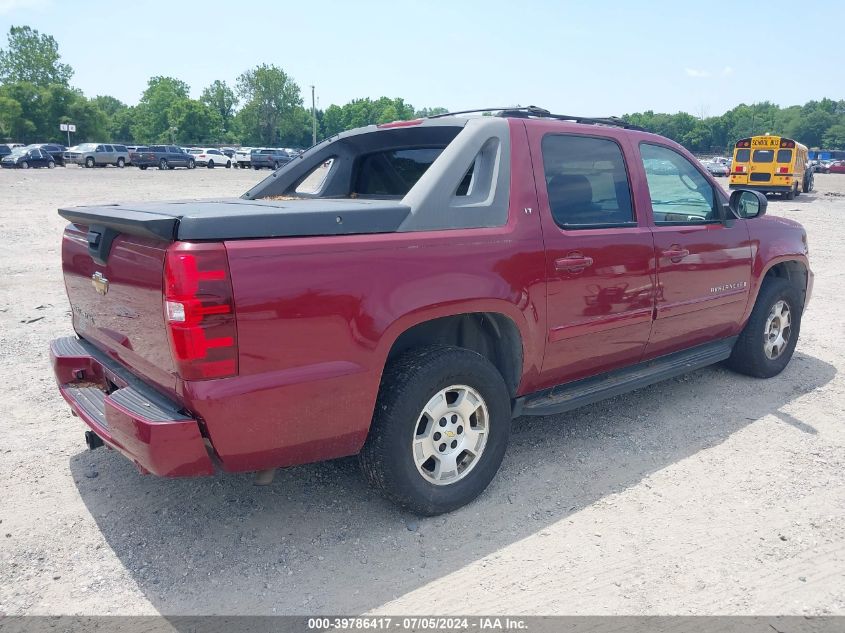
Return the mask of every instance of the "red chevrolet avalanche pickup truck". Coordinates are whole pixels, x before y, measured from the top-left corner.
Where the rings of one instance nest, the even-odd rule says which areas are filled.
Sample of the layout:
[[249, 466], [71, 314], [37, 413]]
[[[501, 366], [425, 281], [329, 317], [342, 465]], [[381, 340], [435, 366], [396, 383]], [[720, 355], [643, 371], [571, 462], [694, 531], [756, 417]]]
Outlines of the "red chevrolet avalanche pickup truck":
[[266, 480], [275, 468], [358, 454], [366, 478], [392, 500], [418, 513], [435, 514], [455, 509], [482, 493], [501, 465], [513, 417], [559, 413], [722, 360], [741, 373], [764, 378], [778, 374], [791, 359], [812, 285], [805, 231], [796, 222], [766, 215], [766, 198], [753, 191], [735, 190], [730, 198], [699, 163], [678, 144], [611, 119], [575, 119], [528, 107], [489, 116], [444, 116], [362, 128], [331, 137], [291, 161], [239, 198], [103, 205], [60, 209], [69, 223], [63, 237], [62, 262], [76, 336], [52, 341], [52, 361], [61, 394], [87, 425], [89, 447], [105, 444], [130, 458], [141, 471], [164, 476], [204, 475], [216, 471], [259, 471]]

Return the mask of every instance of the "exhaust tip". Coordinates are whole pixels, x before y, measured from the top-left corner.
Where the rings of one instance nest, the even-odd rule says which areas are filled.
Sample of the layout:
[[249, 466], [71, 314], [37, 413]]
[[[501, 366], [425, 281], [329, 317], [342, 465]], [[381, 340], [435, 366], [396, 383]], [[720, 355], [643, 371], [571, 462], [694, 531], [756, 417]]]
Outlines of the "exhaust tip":
[[103, 446], [104, 444], [103, 440], [95, 433], [89, 430], [90, 431], [85, 431], [85, 442], [90, 451], [95, 449]]

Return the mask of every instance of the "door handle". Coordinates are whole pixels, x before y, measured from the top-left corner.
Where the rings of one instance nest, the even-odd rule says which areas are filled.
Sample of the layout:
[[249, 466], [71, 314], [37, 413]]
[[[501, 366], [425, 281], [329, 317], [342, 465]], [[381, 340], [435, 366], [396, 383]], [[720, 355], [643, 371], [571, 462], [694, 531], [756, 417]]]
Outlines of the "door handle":
[[593, 258], [579, 255], [573, 255], [555, 260], [555, 267], [557, 271], [578, 272], [582, 271], [587, 267], [592, 266], [594, 262]]
[[672, 246], [667, 250], [663, 251], [663, 256], [668, 257], [671, 261], [675, 262], [679, 262], [690, 254], [690, 251], [679, 246]]

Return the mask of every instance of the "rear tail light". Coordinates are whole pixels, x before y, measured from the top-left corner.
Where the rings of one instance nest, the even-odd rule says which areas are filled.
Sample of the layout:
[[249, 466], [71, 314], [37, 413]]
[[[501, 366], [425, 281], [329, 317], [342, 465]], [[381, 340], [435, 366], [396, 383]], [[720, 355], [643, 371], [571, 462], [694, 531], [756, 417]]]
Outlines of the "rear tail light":
[[204, 243], [200, 244], [176, 242], [168, 250], [165, 263], [165, 317], [168, 328], [172, 354], [180, 377], [185, 380], [202, 380], [236, 375], [238, 371], [237, 333], [232, 286], [225, 246], [220, 243]]
[[781, 174], [787, 174], [789, 168], [787, 167], [779, 167], [778, 169], [778, 173]]
[[743, 173], [745, 170], [744, 166], [740, 165], [736, 165], [735, 168], [734, 167], [736, 173]]

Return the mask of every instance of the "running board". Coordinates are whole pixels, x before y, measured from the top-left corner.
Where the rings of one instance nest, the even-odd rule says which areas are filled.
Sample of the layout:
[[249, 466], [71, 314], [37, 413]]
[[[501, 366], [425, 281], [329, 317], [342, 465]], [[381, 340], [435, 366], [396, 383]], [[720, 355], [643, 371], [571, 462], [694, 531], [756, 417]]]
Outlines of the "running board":
[[549, 415], [568, 411], [659, 382], [727, 359], [730, 355], [737, 337], [732, 337], [671, 354], [632, 366], [554, 387], [518, 398], [514, 401], [513, 418], [523, 415]]

